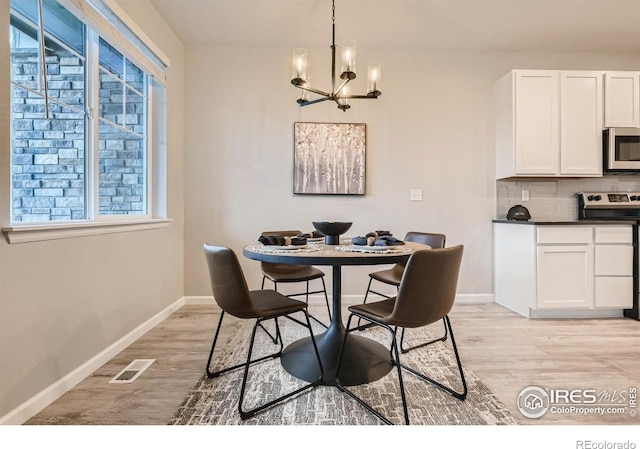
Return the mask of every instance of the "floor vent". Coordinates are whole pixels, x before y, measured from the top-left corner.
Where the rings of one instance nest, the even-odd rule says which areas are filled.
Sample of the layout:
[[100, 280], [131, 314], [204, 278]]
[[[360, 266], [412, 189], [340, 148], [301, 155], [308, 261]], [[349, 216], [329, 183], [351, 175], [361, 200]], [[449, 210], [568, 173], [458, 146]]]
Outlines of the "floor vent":
[[131, 383], [135, 381], [149, 366], [155, 362], [155, 359], [135, 359], [126, 367], [122, 371], [109, 381], [109, 383]]

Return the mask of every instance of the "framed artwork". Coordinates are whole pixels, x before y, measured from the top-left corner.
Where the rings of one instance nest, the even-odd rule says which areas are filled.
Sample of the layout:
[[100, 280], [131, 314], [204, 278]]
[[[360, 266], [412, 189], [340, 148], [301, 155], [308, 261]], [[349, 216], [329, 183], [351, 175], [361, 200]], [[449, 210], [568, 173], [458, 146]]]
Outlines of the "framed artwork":
[[366, 123], [328, 123], [294, 122], [294, 160], [293, 193], [304, 195], [365, 195], [366, 156]]

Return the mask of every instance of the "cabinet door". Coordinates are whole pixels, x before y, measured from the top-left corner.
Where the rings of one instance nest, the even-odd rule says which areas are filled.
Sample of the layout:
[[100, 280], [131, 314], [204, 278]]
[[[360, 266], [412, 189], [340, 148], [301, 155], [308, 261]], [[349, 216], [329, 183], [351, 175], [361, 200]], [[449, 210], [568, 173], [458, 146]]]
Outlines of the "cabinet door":
[[602, 72], [569, 71], [560, 73], [560, 175], [602, 176], [602, 138], [603, 116], [602, 106], [603, 96], [603, 89]]
[[516, 71], [515, 76], [515, 163], [517, 175], [558, 175], [559, 169], [559, 71]]
[[576, 308], [591, 307], [593, 303], [593, 255], [592, 246], [588, 245], [562, 246], [541, 245], [537, 246], [537, 308]]
[[605, 77], [604, 95], [605, 101], [605, 114], [604, 119], [605, 123], [605, 127], [640, 127], [640, 72], [606, 72]]

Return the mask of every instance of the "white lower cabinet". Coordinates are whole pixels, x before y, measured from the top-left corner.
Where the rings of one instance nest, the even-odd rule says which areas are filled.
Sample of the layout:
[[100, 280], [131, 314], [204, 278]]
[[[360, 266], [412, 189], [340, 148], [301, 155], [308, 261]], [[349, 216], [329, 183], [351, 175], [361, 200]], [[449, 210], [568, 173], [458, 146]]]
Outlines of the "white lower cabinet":
[[622, 310], [633, 306], [633, 242], [631, 225], [543, 225], [504, 223], [495, 222], [494, 227], [494, 289], [496, 302], [527, 317], [600, 316], [622, 315]]
[[537, 250], [537, 274], [536, 278], [537, 296], [536, 308], [580, 308], [591, 307], [593, 303], [593, 249], [588, 245], [560, 246], [554, 245], [538, 245]]

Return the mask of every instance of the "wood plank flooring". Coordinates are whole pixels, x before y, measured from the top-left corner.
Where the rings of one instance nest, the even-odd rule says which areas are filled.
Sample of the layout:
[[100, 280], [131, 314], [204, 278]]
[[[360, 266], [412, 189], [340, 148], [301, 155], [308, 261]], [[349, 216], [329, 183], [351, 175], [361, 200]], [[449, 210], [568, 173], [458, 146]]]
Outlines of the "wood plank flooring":
[[[536, 320], [524, 318], [493, 303], [456, 305], [450, 316], [464, 366], [475, 372], [506, 405], [521, 424], [640, 424], [640, 418], [613, 414], [602, 415], [549, 414], [537, 419], [524, 418], [515, 404], [522, 388], [533, 385], [553, 389], [589, 389], [625, 392], [631, 387], [640, 388], [640, 322], [628, 319], [588, 319]], [[30, 425], [55, 424], [79, 425], [83, 424], [162, 425], [167, 423], [190, 389], [202, 375], [215, 328], [219, 317], [219, 309], [214, 305], [186, 305], [26, 423]], [[155, 363], [132, 384], [108, 384], [110, 380], [135, 358], [156, 359]], [[225, 317], [226, 326], [221, 335], [221, 344], [233, 333], [239, 322]], [[325, 308], [319, 303], [311, 308], [312, 312], [324, 318]], [[441, 322], [434, 326], [434, 334], [441, 334]]]

